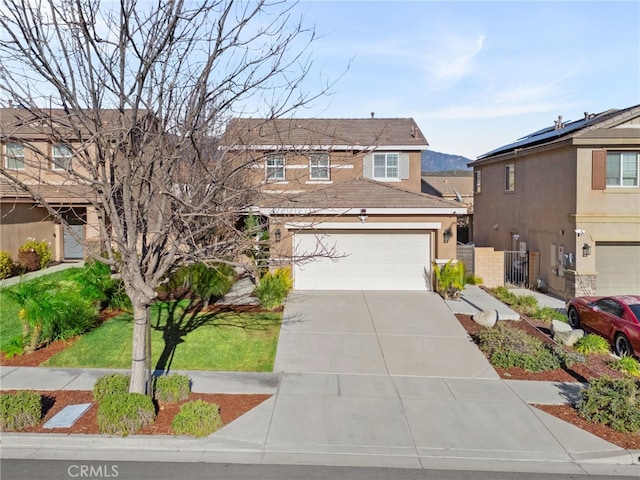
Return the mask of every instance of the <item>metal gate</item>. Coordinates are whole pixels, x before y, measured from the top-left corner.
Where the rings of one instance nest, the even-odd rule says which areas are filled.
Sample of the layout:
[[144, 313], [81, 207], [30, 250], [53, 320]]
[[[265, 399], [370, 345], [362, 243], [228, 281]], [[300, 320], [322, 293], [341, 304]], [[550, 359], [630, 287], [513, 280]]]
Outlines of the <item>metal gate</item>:
[[504, 251], [504, 269], [505, 275], [504, 282], [506, 286], [528, 287], [529, 283], [529, 256], [527, 251]]

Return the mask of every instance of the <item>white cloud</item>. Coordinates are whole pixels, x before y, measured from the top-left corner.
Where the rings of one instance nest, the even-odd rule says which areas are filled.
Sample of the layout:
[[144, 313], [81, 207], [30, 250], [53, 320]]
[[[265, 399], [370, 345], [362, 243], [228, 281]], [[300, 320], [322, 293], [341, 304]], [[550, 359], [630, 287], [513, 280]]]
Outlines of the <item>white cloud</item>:
[[436, 88], [443, 88], [474, 72], [476, 68], [475, 60], [478, 55], [483, 49], [485, 39], [485, 35], [480, 35], [474, 38], [465, 38], [457, 36], [450, 36], [443, 38], [435, 51], [428, 52], [425, 56], [425, 67], [429, 75], [434, 82], [432, 86]]

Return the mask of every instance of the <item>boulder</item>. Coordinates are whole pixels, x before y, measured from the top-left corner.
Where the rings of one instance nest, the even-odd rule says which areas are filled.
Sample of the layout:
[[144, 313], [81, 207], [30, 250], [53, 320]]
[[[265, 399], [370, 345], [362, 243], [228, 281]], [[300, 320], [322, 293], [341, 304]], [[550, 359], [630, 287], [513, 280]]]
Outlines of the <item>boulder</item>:
[[495, 324], [497, 320], [498, 316], [497, 310], [484, 310], [477, 313], [472, 316], [472, 319], [477, 323], [485, 327], [492, 328]]
[[572, 346], [576, 344], [584, 335], [584, 331], [581, 329], [573, 329], [569, 331], [555, 331], [553, 338], [557, 343], [567, 346]]
[[551, 332], [554, 336], [557, 332], [568, 332], [572, 330], [572, 328], [568, 323], [557, 320], [552, 320], [551, 325]]

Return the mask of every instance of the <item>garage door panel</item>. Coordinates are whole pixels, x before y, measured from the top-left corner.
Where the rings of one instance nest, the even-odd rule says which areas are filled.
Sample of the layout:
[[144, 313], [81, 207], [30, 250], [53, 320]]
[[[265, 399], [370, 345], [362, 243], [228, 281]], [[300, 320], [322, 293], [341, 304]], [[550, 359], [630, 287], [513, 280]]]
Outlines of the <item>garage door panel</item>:
[[294, 242], [296, 255], [306, 252], [316, 251], [316, 243], [319, 239], [324, 245], [333, 247], [338, 258], [318, 258], [294, 268], [294, 285], [297, 290], [317, 289], [334, 290], [426, 290], [429, 286], [425, 272], [425, 268], [430, 272], [430, 234], [424, 232], [400, 233], [378, 232], [372, 233], [344, 232], [319, 235], [303, 232], [295, 233]]
[[637, 266], [640, 265], [640, 243], [635, 242], [619, 243], [612, 243], [596, 242], [596, 270], [598, 273], [596, 283], [596, 295], [614, 295], [631, 294], [640, 295], [640, 273]]

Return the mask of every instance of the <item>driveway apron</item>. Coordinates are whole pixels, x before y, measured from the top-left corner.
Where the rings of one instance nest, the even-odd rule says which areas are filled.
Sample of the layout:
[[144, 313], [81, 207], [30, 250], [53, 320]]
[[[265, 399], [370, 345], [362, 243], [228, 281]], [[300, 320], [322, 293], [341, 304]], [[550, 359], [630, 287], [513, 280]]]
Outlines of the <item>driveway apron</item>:
[[479, 351], [446, 304], [437, 294], [430, 292], [398, 291], [295, 291], [288, 299], [285, 307], [274, 370], [289, 373], [318, 373], [496, 379], [497, 375], [486, 359]]

